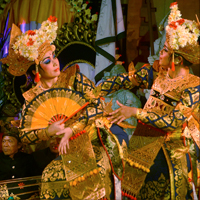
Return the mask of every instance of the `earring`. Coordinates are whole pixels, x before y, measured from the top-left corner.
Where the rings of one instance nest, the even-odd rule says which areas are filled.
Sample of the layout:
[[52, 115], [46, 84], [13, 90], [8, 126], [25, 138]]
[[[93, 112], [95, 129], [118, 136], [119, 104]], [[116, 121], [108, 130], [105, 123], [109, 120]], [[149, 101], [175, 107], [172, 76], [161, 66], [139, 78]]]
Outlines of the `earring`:
[[38, 83], [40, 80], [40, 76], [41, 76], [38, 71], [38, 65], [36, 65], [36, 72], [34, 80], [35, 83]]
[[181, 64], [180, 63], [181, 61], [177, 58], [174, 60], [175, 65]]
[[174, 57], [174, 51], [172, 54], [172, 68], [171, 66], [172, 71], [176, 71], [175, 70]]
[[181, 62], [181, 65], [183, 65], [183, 59]]

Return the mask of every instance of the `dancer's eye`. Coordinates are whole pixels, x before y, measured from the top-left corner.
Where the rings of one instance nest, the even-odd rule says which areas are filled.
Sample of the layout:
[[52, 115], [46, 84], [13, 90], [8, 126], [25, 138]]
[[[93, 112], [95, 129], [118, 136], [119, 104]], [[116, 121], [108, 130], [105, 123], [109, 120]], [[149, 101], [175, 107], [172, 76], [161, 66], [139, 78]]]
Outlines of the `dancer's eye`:
[[50, 63], [50, 59], [47, 59], [42, 62], [45, 64], [49, 64]]

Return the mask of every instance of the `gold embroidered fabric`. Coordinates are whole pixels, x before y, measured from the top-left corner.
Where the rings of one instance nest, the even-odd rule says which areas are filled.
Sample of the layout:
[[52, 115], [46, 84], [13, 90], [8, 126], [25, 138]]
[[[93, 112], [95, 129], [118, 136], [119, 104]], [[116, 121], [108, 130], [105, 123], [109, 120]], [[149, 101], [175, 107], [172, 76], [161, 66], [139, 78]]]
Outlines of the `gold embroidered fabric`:
[[185, 197], [188, 191], [186, 188], [190, 188], [189, 182], [187, 178], [185, 177], [188, 177], [188, 172], [186, 156], [184, 153], [182, 156], [177, 159], [178, 158], [174, 157], [172, 159], [172, 163], [176, 166], [174, 167], [175, 171], [174, 174], [176, 182], [175, 183], [176, 188], [176, 192], [178, 195], [176, 196], [176, 200], [186, 200], [186, 198]]
[[[169, 180], [165, 178], [166, 177], [162, 174], [161, 174], [157, 181], [148, 181], [145, 185], [141, 190], [137, 197], [138, 200], [142, 199], [149, 200], [169, 200], [167, 199], [174, 200], [171, 197], [170, 191], [170, 187]], [[163, 195], [164, 194], [166, 195]]]
[[97, 200], [103, 198], [106, 194], [105, 189], [102, 184], [101, 181], [100, 175], [98, 174], [99, 175], [94, 175], [89, 177], [84, 181], [79, 183], [75, 186], [70, 186], [70, 196], [72, 199], [73, 200], [83, 200], [81, 199], [90, 200]]
[[70, 141], [69, 144], [70, 149], [67, 149], [67, 153], [63, 155], [62, 154], [62, 158], [64, 166], [66, 179], [67, 181], [71, 181], [76, 178], [81, 176], [88, 172], [89, 172], [97, 167], [95, 157], [89, 137], [87, 133], [84, 133], [76, 138], [76, 139]]
[[192, 115], [189, 119], [188, 124], [188, 128], [193, 139], [197, 145], [200, 150], [200, 129], [198, 121], [196, 121], [193, 117]]
[[164, 137], [149, 137], [135, 136], [133, 135], [130, 140], [129, 144], [130, 148], [128, 151], [127, 160], [131, 160], [133, 162], [137, 164], [133, 166], [130, 166], [130, 163], [126, 163], [125, 167], [125, 171], [124, 178], [122, 182], [122, 189], [133, 196], [136, 196], [140, 190], [142, 186], [147, 174], [148, 173], [144, 171], [144, 168], [150, 169], [156, 156], [157, 156], [159, 150], [160, 150], [161, 146], [164, 141]]
[[183, 77], [184, 76], [179, 76], [175, 78], [171, 79], [168, 74], [168, 72], [167, 72], [160, 74], [157, 79], [156, 79], [154, 84], [153, 87], [154, 89], [159, 91], [162, 94], [164, 94], [170, 91], [174, 90], [181, 89], [181, 87], [185, 84], [189, 82], [190, 76], [191, 75], [187, 76]]
[[[167, 76], [167, 72], [163, 71], [164, 72], [160, 73], [154, 84], [153, 84], [149, 99], [147, 101], [142, 111], [137, 114], [138, 119], [148, 124], [153, 125], [149, 121], [153, 121], [155, 125], [165, 131], [172, 131], [176, 128], [180, 127], [184, 122], [182, 119], [190, 116], [195, 108], [198, 106], [199, 97], [198, 86], [200, 82], [200, 78], [191, 74], [186, 77], [177, 77], [177, 79], [171, 79]], [[188, 90], [191, 92], [184, 92]], [[179, 101], [182, 99], [182, 102]]]
[[[50, 163], [45, 169], [42, 176], [42, 182], [41, 193], [40, 197], [44, 199], [52, 199], [57, 197], [60, 198], [70, 198], [74, 200], [80, 200], [84, 199], [91, 200], [95, 200], [103, 198], [110, 200], [110, 194], [112, 189], [111, 172], [111, 167], [106, 153], [104, 149], [99, 142], [92, 146], [88, 137], [87, 133], [85, 133], [75, 139], [70, 141], [70, 149], [66, 155], [64, 156], [62, 160], [55, 160]], [[98, 167], [100, 169], [99, 173], [87, 175], [89, 171], [91, 174], [91, 169]], [[73, 180], [77, 180], [76, 184], [70, 184], [75, 182]], [[78, 139], [78, 143], [74, 141]]]
[[40, 197], [42, 199], [53, 199], [57, 197], [55, 196], [61, 197], [61, 195], [66, 199], [71, 199], [69, 195], [69, 184], [64, 181], [58, 181], [56, 182], [46, 182], [42, 183]]
[[111, 168], [108, 157], [103, 147], [99, 144], [95, 143], [95, 145], [93, 145], [93, 148], [97, 162], [97, 164], [101, 169], [100, 174], [99, 172], [103, 185], [104, 183], [105, 191], [106, 195], [104, 196], [109, 200], [110, 200], [110, 195], [112, 188], [113, 190], [111, 179]]
[[52, 199], [56, 197], [56, 196], [60, 197], [62, 194], [63, 193], [66, 197], [68, 196], [68, 192], [69, 184], [66, 183], [65, 178], [65, 174], [62, 163], [62, 160], [53, 160], [44, 170], [42, 176], [41, 183], [42, 181], [41, 189], [40, 198], [48, 199]]

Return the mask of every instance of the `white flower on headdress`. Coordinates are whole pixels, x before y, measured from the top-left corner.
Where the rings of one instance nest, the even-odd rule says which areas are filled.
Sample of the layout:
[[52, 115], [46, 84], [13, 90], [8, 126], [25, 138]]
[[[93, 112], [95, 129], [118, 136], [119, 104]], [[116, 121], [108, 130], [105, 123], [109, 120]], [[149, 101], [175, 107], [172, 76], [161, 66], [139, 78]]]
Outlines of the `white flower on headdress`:
[[182, 47], [182, 48], [189, 44], [195, 44], [200, 34], [200, 32], [196, 25], [196, 23], [186, 19], [183, 19], [182, 20], [180, 10], [179, 12], [177, 2], [175, 2], [170, 5], [171, 12], [168, 18], [168, 24], [166, 27], [166, 32], [168, 33], [169, 37], [169, 44], [172, 49], [177, 50], [180, 48], [178, 47]]
[[14, 49], [15, 53], [18, 53], [24, 57], [31, 61], [35, 61], [38, 57], [38, 49], [44, 42], [48, 40], [51, 44], [56, 38], [57, 34], [56, 32], [58, 27], [57, 22], [57, 18], [50, 16], [47, 21], [42, 22], [41, 27], [39, 30], [31, 30], [27, 31], [21, 35], [16, 38], [16, 42], [13, 44], [12, 48]]

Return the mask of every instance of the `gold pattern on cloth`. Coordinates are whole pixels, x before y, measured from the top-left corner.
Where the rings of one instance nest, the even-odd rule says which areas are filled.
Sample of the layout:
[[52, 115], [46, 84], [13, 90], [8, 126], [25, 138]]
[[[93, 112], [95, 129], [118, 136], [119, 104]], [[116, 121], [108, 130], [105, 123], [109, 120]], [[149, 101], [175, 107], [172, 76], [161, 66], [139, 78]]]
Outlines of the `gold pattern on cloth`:
[[[76, 90], [82, 92], [83, 90], [85, 94], [86, 92], [85, 97], [87, 100], [87, 96], [89, 101], [90, 100], [92, 99], [90, 98], [88, 98], [90, 97], [86, 95], [87, 93], [90, 94], [90, 91], [96, 90], [95, 89], [99, 87], [95, 87], [95, 84], [91, 81], [84, 75], [79, 75], [81, 74], [77, 73], [76, 78], [78, 80], [79, 84], [77, 84], [77, 86]], [[88, 85], [91, 85], [91, 87], [88, 87]], [[94, 89], [92, 90], [92, 88], [96, 88]]]
[[69, 183], [66, 183], [66, 181], [58, 181], [54, 182], [46, 182], [42, 183], [41, 191], [40, 196], [40, 198], [47, 199], [54, 199], [57, 195], [60, 199], [61, 195], [65, 197], [69, 197], [69, 199], [71, 199], [69, 195]]
[[46, 168], [44, 170], [42, 176], [42, 182], [50, 182], [48, 181], [52, 182], [57, 180], [61, 180], [65, 179], [65, 174], [64, 170], [62, 166], [62, 160], [54, 160], [49, 164], [48, 164]]
[[60, 197], [62, 192], [63, 192], [63, 196], [68, 196], [67, 191], [68, 191], [67, 188], [69, 188], [69, 184], [65, 181], [62, 180], [65, 180], [65, 172], [64, 172], [62, 160], [54, 160], [49, 164], [47, 166], [43, 172], [42, 177], [41, 184], [42, 182], [41, 189], [41, 195], [40, 193], [41, 198], [50, 199], [52, 199], [56, 197], [56, 194], [59, 198]]
[[200, 129], [198, 121], [195, 120], [193, 116], [191, 116], [188, 121], [188, 128], [193, 139], [197, 145], [200, 150]]
[[[129, 149], [128, 151], [128, 155], [127, 157], [133, 161], [134, 161], [140, 165], [146, 167], [146, 168], [150, 168], [153, 163], [154, 160], [157, 155], [158, 151], [160, 150], [161, 146], [164, 141], [164, 137], [154, 137], [154, 140], [150, 139], [152, 143], [148, 143], [149, 138], [147, 137], [136, 136], [134, 137], [135, 143], [138, 147], [137, 149]], [[131, 144], [133, 144], [132, 142]]]
[[173, 106], [166, 103], [160, 100], [159, 99], [152, 96], [150, 96], [144, 108], [150, 112], [153, 110], [153, 112], [155, 112], [159, 115], [163, 115], [167, 114], [174, 108]]
[[170, 191], [170, 185], [169, 180], [165, 178], [165, 177], [161, 172], [161, 174], [157, 181], [148, 181], [145, 185], [140, 191], [140, 192], [137, 196], [137, 200], [143, 199], [148, 200], [173, 200], [173, 198], [171, 198]]
[[138, 164], [138, 167], [134, 167], [129, 165], [129, 163], [126, 163], [125, 167], [125, 171], [124, 178], [122, 182], [122, 189], [127, 192], [133, 196], [137, 195], [141, 188], [146, 177], [147, 173], [148, 172], [144, 172], [143, 168], [148, 168], [149, 170], [153, 163], [153, 162], [159, 151], [164, 141], [164, 137], [151, 137], [135, 136], [133, 135], [130, 140], [129, 144], [130, 148], [128, 151], [127, 160], [132, 160], [133, 162]]
[[175, 172], [174, 170], [175, 189], [177, 194], [175, 199], [178, 200], [184, 200], [188, 190], [184, 189], [190, 187], [188, 180], [188, 172], [186, 155], [189, 151], [189, 147], [185, 147], [183, 144], [182, 140], [180, 140], [181, 135], [181, 131], [180, 130], [178, 131], [177, 129], [177, 131], [173, 133], [170, 139], [170, 141], [166, 142], [166, 147], [169, 151], [171, 153], [169, 153], [172, 164], [175, 165], [174, 168]]
[[[93, 147], [97, 165], [101, 168], [99, 173], [86, 178], [86, 180], [77, 183], [76, 186], [70, 186], [70, 182], [66, 181], [64, 166], [62, 160], [55, 160], [50, 163], [45, 169], [43, 173], [42, 179], [41, 198], [48, 199], [52, 199], [58, 196], [58, 197], [63, 196], [67, 199], [68, 196], [72, 197], [72, 199], [76, 200], [81, 199], [79, 200], [85, 199], [89, 200], [98, 199], [105, 197], [110, 200], [110, 195], [112, 187], [111, 176], [111, 169], [108, 157], [104, 149], [101, 145], [95, 144]], [[81, 169], [81, 164], [80, 167]]]
[[170, 158], [167, 151], [164, 146], [165, 145], [162, 145], [162, 149], [164, 153], [167, 163], [169, 169], [170, 183], [170, 194], [171, 200], [175, 200], [175, 192], [174, 177], [173, 169]]
[[190, 75], [183, 77], [184, 76], [179, 76], [175, 78], [171, 79], [168, 74], [169, 73], [165, 72], [161, 74], [160, 74], [156, 80], [155, 81], [154, 86], [153, 84], [153, 89], [157, 90], [162, 94], [164, 94], [168, 92], [173, 90], [177, 90], [177, 88], [181, 88], [181, 87], [189, 82], [190, 76]]
[[96, 124], [95, 126], [95, 122], [90, 125], [87, 125], [84, 129], [88, 134], [91, 141], [92, 141], [98, 138]]
[[106, 193], [106, 198], [109, 200], [110, 200], [110, 194], [112, 189], [111, 174], [111, 168], [108, 157], [103, 147], [99, 144], [95, 144], [94, 146], [93, 144], [93, 148], [97, 162], [97, 165], [100, 166], [101, 169], [100, 174], [99, 172], [103, 184], [104, 184], [105, 189]]
[[93, 200], [97, 200], [102, 198], [106, 195], [105, 190], [101, 182], [101, 178], [99, 174], [95, 175], [93, 175], [89, 177], [85, 178], [87, 179], [83, 181], [78, 183], [76, 186], [70, 186], [70, 196], [72, 199], [73, 200]]
[[92, 146], [91, 142], [87, 133], [84, 133], [76, 138], [76, 139], [70, 141], [69, 144], [70, 149], [67, 149], [67, 153], [61, 156], [63, 161], [63, 165], [64, 165], [66, 179], [68, 182], [73, 180], [89, 172], [97, 167], [95, 157]]
[[[197, 91], [198, 89], [194, 87], [199, 86], [200, 78], [190, 74], [186, 77], [177, 77], [173, 83], [173, 79], [167, 78], [167, 72], [162, 71], [164, 72], [160, 73], [153, 86], [151, 92], [150, 96], [145, 105], [142, 111], [137, 114], [137, 118], [143, 122], [147, 124], [151, 125], [149, 120], [154, 121], [155, 126], [167, 132], [172, 131], [176, 128], [182, 125], [183, 121], [182, 119], [191, 115], [193, 110], [199, 105], [193, 102], [199, 102], [199, 94]], [[172, 112], [176, 109], [178, 112]], [[171, 82], [171, 87], [169, 83], [169, 82]], [[173, 119], [173, 113], [175, 117]], [[179, 100], [182, 99], [182, 102]], [[178, 82], [177, 84], [177, 80], [179, 80]], [[165, 89], [165, 93], [163, 92]]]
[[[72, 130], [74, 135], [75, 134], [76, 134], [82, 131], [83, 129], [84, 131], [85, 123], [82, 123], [82, 121], [80, 122], [75, 121], [77, 122], [71, 124], [69, 123], [65, 123], [67, 124], [66, 127], [68, 124], [68, 128], [69, 126]], [[74, 117], [73, 120], [74, 122]]]
[[[171, 106], [163, 101], [162, 98], [166, 98], [162, 95], [163, 93], [167, 98], [168, 97], [175, 100], [173, 101], [175, 102], [179, 101], [182, 97], [181, 95], [183, 95], [184, 99], [189, 102], [184, 102], [184, 104], [192, 103], [190, 101], [190, 97], [187, 93], [183, 94], [182, 94], [183, 90], [189, 87], [194, 87], [198, 85], [200, 80], [199, 78], [195, 76], [190, 74], [186, 77], [182, 77], [180, 76], [174, 79], [170, 79], [167, 74], [167, 72], [162, 72], [155, 81], [154, 86], [153, 84], [152, 89], [160, 93], [161, 95], [159, 98], [155, 98], [152, 94], [152, 90], [151, 92], [150, 96], [145, 105], [143, 111], [144, 116], [139, 118], [143, 118], [141, 120], [145, 122], [145, 115], [147, 115], [148, 114], [144, 112], [148, 109], [148, 112], [155, 112], [159, 115], [163, 115], [168, 114], [174, 109], [173, 103]], [[198, 93], [194, 93], [193, 95], [194, 101], [197, 101], [199, 97]], [[189, 108], [183, 113], [185, 113], [190, 112]], [[182, 111], [187, 108], [184, 106], [182, 106]], [[187, 97], [184, 95], [188, 95]]]
[[175, 166], [174, 167], [175, 171], [174, 173], [176, 192], [177, 193], [176, 200], [186, 200], [185, 197], [187, 193], [187, 190], [184, 188], [189, 188], [190, 186], [187, 178], [188, 176], [188, 172], [186, 156], [184, 153], [181, 158], [177, 159], [174, 157], [172, 158], [172, 162]]

